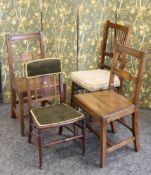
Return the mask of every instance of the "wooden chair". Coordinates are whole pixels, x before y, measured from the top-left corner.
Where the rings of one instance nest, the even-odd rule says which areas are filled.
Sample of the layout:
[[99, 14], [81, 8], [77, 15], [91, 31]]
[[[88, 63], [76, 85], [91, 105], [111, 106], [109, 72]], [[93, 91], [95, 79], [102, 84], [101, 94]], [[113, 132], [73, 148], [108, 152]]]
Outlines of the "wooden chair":
[[[83, 146], [82, 147], [84, 156], [85, 152], [85, 133], [84, 118], [83, 114], [77, 111], [64, 103], [65, 98], [64, 95], [62, 75], [61, 68], [60, 59], [45, 59], [41, 60], [32, 61], [27, 63], [26, 64], [27, 87], [28, 91], [28, 101], [30, 114], [29, 127], [29, 138], [28, 140], [30, 144], [32, 137], [36, 144], [39, 151], [39, 168], [42, 168], [42, 153], [43, 147], [45, 147], [64, 142], [81, 138]], [[64, 127], [73, 134], [65, 138], [60, 140], [48, 142], [44, 141], [43, 134], [46, 129], [50, 128], [54, 128], [59, 126], [59, 134], [63, 133], [62, 132], [62, 128]], [[51, 105], [44, 106], [40, 107], [33, 107], [33, 103], [45, 102], [47, 100], [51, 100], [58, 98], [60, 99], [58, 103]], [[75, 131], [75, 126], [81, 130], [80, 134], [77, 135]], [[68, 125], [70, 124], [74, 125], [73, 129]], [[50, 76], [54, 80], [50, 82]], [[59, 80], [57, 84], [57, 82], [57, 76]]]
[[[80, 71], [72, 72], [71, 75], [72, 84], [71, 97], [71, 102], [72, 104], [73, 95], [78, 93], [80, 89], [84, 89], [86, 93], [87, 92], [91, 92], [108, 89], [109, 83], [110, 71], [111, 67], [111, 63], [113, 55], [113, 48], [116, 42], [123, 44], [128, 46], [130, 37], [131, 29], [130, 27], [125, 26], [115, 23], [113, 23], [108, 20], [107, 19], [104, 29], [103, 37], [102, 46], [101, 52], [99, 69], [93, 70]], [[115, 76], [115, 81], [114, 85], [117, 89], [119, 87], [120, 83], [118, 76]], [[111, 122], [111, 129], [113, 133], [116, 133], [116, 129], [115, 124]], [[97, 121], [93, 121], [93, 125], [96, 125], [94, 124], [98, 122]], [[89, 124], [88, 128], [91, 129], [91, 127]], [[92, 120], [91, 117], [90, 120]]]
[[[45, 57], [44, 48], [44, 41], [43, 34], [42, 32], [38, 32], [36, 33], [32, 33], [16, 35], [11, 35], [7, 34], [6, 37], [6, 44], [8, 56], [8, 60], [10, 75], [11, 98], [11, 117], [14, 118], [18, 117], [19, 121], [20, 121], [21, 135], [24, 136], [24, 102], [27, 101], [27, 96], [26, 79], [24, 75], [22, 74], [19, 78], [16, 74], [14, 67], [16, 64], [20, 64], [20, 67], [24, 66], [24, 63], [27, 61], [39, 58], [43, 58]], [[30, 52], [25, 51], [28, 50], [27, 47], [32, 49], [33, 47], [33, 45], [28, 45], [20, 55], [15, 56], [15, 50], [17, 50], [17, 48], [15, 49], [13, 49], [13, 44], [22, 44], [28, 40], [28, 42], [36, 42], [33, 44], [38, 44], [37, 48], [38, 48], [36, 52], [33, 50]], [[17, 103], [19, 103], [19, 111], [17, 111], [16, 104]], [[20, 73], [23, 72], [24, 72], [24, 68], [23, 68]], [[18, 49], [20, 52], [19, 48]]]
[[[100, 60], [99, 63], [100, 61], [99, 69], [95, 70], [78, 71], [74, 72], [71, 73], [72, 86], [71, 99], [71, 103], [73, 95], [77, 93], [79, 89], [84, 89], [89, 92], [97, 91], [102, 90], [108, 89], [110, 73], [111, 65], [110, 67], [111, 60], [113, 56], [113, 48], [116, 42], [120, 42], [120, 43], [128, 46], [129, 42], [130, 35], [131, 31], [131, 28], [129, 27], [114, 23], [113, 23], [108, 20], [107, 20], [105, 25], [104, 30], [102, 45]], [[120, 82], [117, 76], [115, 78], [115, 87], [119, 87]]]
[[[138, 151], [140, 150], [138, 128], [139, 101], [141, 86], [142, 81], [145, 67], [146, 57], [145, 53], [136, 50], [122, 45], [116, 43], [112, 63], [111, 73], [109, 85], [109, 90], [88, 93], [82, 94], [78, 94], [74, 96], [73, 101], [74, 106], [77, 106], [88, 112], [91, 116], [97, 118], [100, 122], [100, 130], [98, 133], [93, 127], [92, 131], [100, 138], [100, 147], [101, 145], [100, 152], [101, 156], [100, 161], [100, 167], [104, 167], [106, 158], [106, 153], [109, 153], [123, 146], [128, 144], [133, 141], [134, 143], [135, 150]], [[111, 122], [115, 122], [113, 121], [117, 121], [122, 124], [132, 132], [132, 136], [124, 140], [117, 144], [112, 143], [107, 141], [107, 125]], [[134, 97], [132, 97], [132, 102], [122, 95], [123, 81], [129, 81], [134, 83]], [[135, 74], [125, 70], [127, 57], [131, 58], [138, 62], [138, 72]], [[114, 80], [116, 74], [120, 80], [120, 94], [114, 91]], [[126, 116], [132, 117], [132, 126], [130, 126], [124, 121], [120, 119]], [[118, 61], [119, 55], [121, 58], [119, 63]]]

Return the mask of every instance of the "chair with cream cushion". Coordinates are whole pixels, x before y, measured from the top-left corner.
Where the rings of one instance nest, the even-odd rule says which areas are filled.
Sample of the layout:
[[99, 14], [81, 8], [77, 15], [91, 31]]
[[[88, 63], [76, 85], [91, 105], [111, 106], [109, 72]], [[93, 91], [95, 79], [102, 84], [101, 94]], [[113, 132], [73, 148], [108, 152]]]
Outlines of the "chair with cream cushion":
[[[118, 42], [125, 45], [128, 45], [130, 36], [131, 28], [129, 27], [118, 24], [113, 23], [108, 20], [107, 20], [105, 25], [103, 37], [102, 47], [100, 59], [100, 64], [99, 69], [95, 70], [76, 71], [71, 73], [72, 86], [71, 99], [71, 103], [72, 101], [73, 95], [76, 94], [79, 89], [84, 89], [89, 92], [97, 91], [102, 90], [108, 89], [110, 74], [110, 70], [111, 66], [108, 64], [110, 63], [113, 55], [113, 48], [115, 43]], [[116, 75], [114, 83], [114, 87], [119, 87], [120, 83], [120, 82], [117, 76]]]
[[[82, 71], [72, 72], [71, 77], [72, 77], [72, 81], [82, 87], [88, 91], [97, 91], [107, 89], [108, 87], [109, 80], [110, 76], [110, 72], [108, 70], [102, 69], [98, 69], [96, 70], [92, 70]], [[116, 87], [119, 87], [120, 83], [118, 78], [116, 75], [115, 79], [114, 84], [115, 82], [114, 86]], [[98, 76], [99, 75], [101, 76]]]

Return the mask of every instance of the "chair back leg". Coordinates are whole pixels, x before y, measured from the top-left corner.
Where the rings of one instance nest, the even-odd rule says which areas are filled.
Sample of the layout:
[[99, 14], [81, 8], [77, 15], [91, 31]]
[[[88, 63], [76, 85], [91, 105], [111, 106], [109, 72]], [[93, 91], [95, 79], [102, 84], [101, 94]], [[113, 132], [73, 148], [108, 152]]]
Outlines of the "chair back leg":
[[16, 118], [16, 111], [15, 113], [16, 109], [16, 95], [15, 91], [11, 86], [11, 116], [12, 118]]
[[85, 131], [85, 120], [83, 120], [82, 123], [82, 136], [83, 134], [82, 140], [82, 144], [83, 156], [85, 156], [85, 144], [86, 140]]
[[133, 135], [135, 137], [134, 144], [134, 148], [136, 152], [139, 152], [140, 151], [139, 136], [138, 121], [138, 112], [136, 112], [132, 114], [132, 121]]

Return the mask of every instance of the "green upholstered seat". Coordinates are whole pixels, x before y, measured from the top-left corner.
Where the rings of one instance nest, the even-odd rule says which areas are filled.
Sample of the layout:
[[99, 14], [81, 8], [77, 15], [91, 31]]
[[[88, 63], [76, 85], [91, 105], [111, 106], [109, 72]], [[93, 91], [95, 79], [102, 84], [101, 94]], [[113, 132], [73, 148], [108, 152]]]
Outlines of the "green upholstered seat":
[[54, 105], [41, 107], [33, 109], [31, 111], [33, 118], [38, 126], [39, 127], [47, 127], [45, 126], [51, 127], [60, 125], [72, 122], [77, 121], [80, 119], [83, 119], [84, 117], [81, 113], [75, 110], [66, 104], [60, 103], [62, 104], [56, 104]]

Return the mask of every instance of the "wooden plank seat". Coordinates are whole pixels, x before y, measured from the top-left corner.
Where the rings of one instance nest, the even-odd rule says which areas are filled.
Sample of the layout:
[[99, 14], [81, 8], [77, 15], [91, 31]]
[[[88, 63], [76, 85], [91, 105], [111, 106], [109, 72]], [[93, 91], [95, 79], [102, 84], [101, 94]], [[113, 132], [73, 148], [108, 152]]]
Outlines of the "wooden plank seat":
[[[74, 96], [75, 102], [76, 100], [79, 101], [80, 99], [80, 105], [83, 109], [86, 106], [88, 108], [87, 110], [89, 114], [89, 112], [88, 110], [91, 109], [91, 112], [99, 121], [101, 117], [102, 118], [106, 120], [107, 120], [108, 123], [115, 120], [117, 114], [117, 119], [119, 119], [124, 115], [128, 115], [133, 112], [134, 112], [135, 108], [135, 106], [128, 100], [121, 95], [113, 91], [111, 91], [105, 90], [107, 91], [102, 91], [90, 93], [84, 94], [78, 94]], [[113, 120], [112, 118], [113, 116]]]

